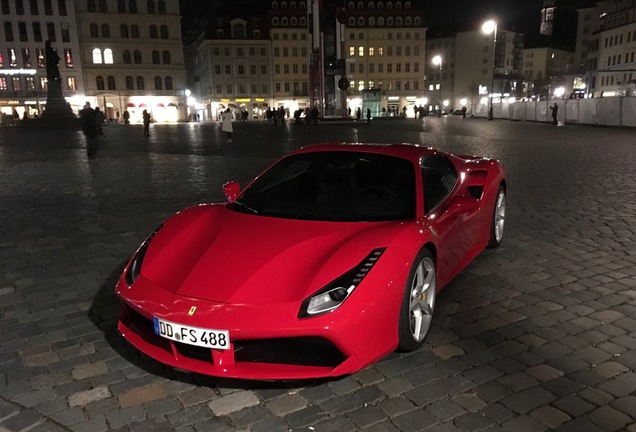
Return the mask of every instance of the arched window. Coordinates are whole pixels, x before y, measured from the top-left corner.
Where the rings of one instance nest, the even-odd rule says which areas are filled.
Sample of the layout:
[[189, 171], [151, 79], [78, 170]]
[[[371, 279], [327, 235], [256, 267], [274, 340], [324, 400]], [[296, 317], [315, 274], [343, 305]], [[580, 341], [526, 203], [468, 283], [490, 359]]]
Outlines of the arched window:
[[364, 3], [361, 1], [360, 0], [357, 4], [357, 8], [360, 9], [364, 9]]
[[155, 14], [155, 5], [154, 0], [148, 0], [147, 3], [147, 8], [148, 14]]
[[273, 1], [271, 5], [272, 9], [278, 9], [278, 3], [277, 1]]
[[166, 5], [165, 1], [161, 0], [158, 3], [158, 10], [159, 14], [164, 15], [167, 13], [166, 9]]
[[368, 9], [374, 9], [374, 4], [373, 2], [369, 2], [368, 5]]
[[139, 50], [135, 50], [133, 54], [134, 62], [136, 64], [141, 64], [142, 62], [142, 56], [140, 51]]
[[108, 11], [107, 4], [106, 0], [99, 0], [98, 4], [99, 6], [99, 12], [102, 13], [107, 13]]
[[286, 1], [282, 1], [281, 4], [281, 9], [287, 9], [287, 3]]
[[141, 76], [137, 76], [136, 79], [137, 89], [139, 90], [143, 90], [145, 89], [144, 78]]
[[387, 2], [386, 7], [388, 9], [392, 9], [392, 4], [391, 2]]
[[102, 33], [102, 37], [107, 38], [111, 37], [110, 36], [110, 32], [109, 25], [107, 24], [102, 24], [101, 29]]
[[411, 19], [411, 17], [406, 17], [405, 20], [405, 24], [408, 26], [410, 26], [412, 22]]
[[168, 90], [173, 90], [173, 82], [171, 77], [169, 76], [168, 75], [165, 79], [165, 89]]
[[414, 24], [417, 26], [419, 26], [421, 22], [420, 17], [415, 17], [414, 20]]
[[171, 64], [171, 57], [170, 52], [166, 50], [167, 51], [163, 51], [162, 55], [163, 59], [163, 64]]
[[387, 25], [391, 26], [392, 24], [393, 26], [393, 17], [387, 17], [387, 21], [386, 19]]
[[305, 26], [306, 24], [306, 17], [302, 16], [301, 18], [300, 16], [300, 21], [299, 21], [301, 26]]
[[292, 17], [290, 21], [291, 25], [293, 26], [297, 26], [298, 22], [297, 24], [297, 19], [296, 17]]
[[99, 64], [103, 63], [102, 54], [101, 50], [99, 48], [95, 48], [92, 52], [93, 62], [95, 64]]
[[296, 9], [297, 6], [295, 1], [291, 1], [289, 5], [290, 9]]
[[140, 38], [139, 28], [137, 24], [132, 24], [131, 27], [131, 34], [132, 38]]
[[155, 76], [154, 78], [154, 82], [155, 90], [162, 90], [163, 88], [162, 84], [162, 80], [160, 76]]
[[118, 6], [118, 12], [121, 13], [126, 13], [125, 0], [118, 0], [117, 4]]
[[97, 76], [96, 79], [96, 84], [97, 90], [104, 90], [105, 88], [104, 78], [101, 76]]
[[95, 0], [87, 0], [87, 11], [90, 12], [96, 12], [96, 5]]
[[395, 7], [396, 9], [400, 9], [402, 8], [402, 4], [399, 0], [398, 2], [396, 2]]
[[157, 26], [155, 25], [151, 25], [149, 29], [149, 34], [150, 38], [155, 39], [159, 38], [158, 37], [158, 33]]
[[374, 26], [375, 24], [375, 18], [373, 17], [369, 17], [368, 22], [369, 26]]
[[94, 23], [91, 23], [89, 27], [90, 35], [91, 37], [96, 38], [99, 36], [98, 31], [98, 25]]
[[153, 49], [151, 56], [153, 65], [154, 64], [160, 64], [160, 55], [158, 51], [154, 50]]
[[287, 26], [288, 24], [288, 19], [287, 17], [283, 17], [282, 16], [281, 21], [282, 26]]
[[131, 64], [131, 54], [129, 50], [124, 50], [123, 53], [123, 63], [126, 64]]
[[397, 17], [396, 20], [396, 25], [401, 26], [402, 24], [402, 17]]
[[383, 9], [384, 7], [384, 6], [383, 2], [378, 2], [377, 5], [377, 9]]
[[108, 90], [116, 90], [115, 79], [113, 75], [107, 77], [107, 86]]
[[304, 1], [300, 1], [302, 2], [299, 2], [299, 9], [304, 10], [306, 9], [306, 3]]
[[355, 17], [351, 16], [350, 16], [348, 21], [350, 26], [354, 26], [355, 24]]
[[134, 88], [134, 84], [133, 77], [131, 76], [126, 76], [125, 81], [127, 90], [133, 90]]
[[277, 26], [279, 25], [279, 21], [278, 17], [273, 17], [272, 20], [272, 24], [273, 26]]
[[358, 18], [358, 24], [359, 26], [363, 26], [365, 25], [365, 21], [364, 16], [363, 18], [362, 16]]
[[162, 25], [160, 28], [160, 33], [161, 39], [169, 39], [169, 31], [167, 26], [166, 25]]
[[355, 5], [353, 1], [352, 1], [348, 3], [347, 6], [348, 9], [354, 9]]
[[125, 24], [121, 24], [120, 27], [120, 37], [123, 38], [127, 38], [129, 37], [129, 33], [128, 26]]
[[379, 26], [383, 26], [384, 24], [384, 17], [378, 17], [378, 24]]
[[112, 64], [114, 63], [113, 58], [113, 54], [112, 49], [107, 48], [107, 49], [104, 50], [104, 63], [107, 64]]
[[137, 5], [136, 0], [129, 0], [129, 12], [135, 14], [137, 13]]

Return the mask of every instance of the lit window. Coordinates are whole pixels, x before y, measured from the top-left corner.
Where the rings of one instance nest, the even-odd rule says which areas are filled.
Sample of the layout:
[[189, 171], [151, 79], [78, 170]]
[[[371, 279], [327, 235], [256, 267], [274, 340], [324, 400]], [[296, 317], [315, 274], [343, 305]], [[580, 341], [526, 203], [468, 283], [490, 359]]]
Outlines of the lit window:
[[73, 68], [74, 66], [74, 64], [71, 51], [70, 49], [64, 49], [64, 54], [65, 64], [67, 68]]
[[74, 91], [77, 90], [76, 85], [76, 81], [74, 77], [67, 77], [67, 89], [70, 90]]
[[355, 56], [355, 47], [351, 46], [349, 49], [349, 56], [351, 57]]
[[99, 64], [103, 63], [101, 50], [97, 48], [95, 48], [92, 52], [93, 59], [93, 63], [95, 64]]
[[365, 56], [364, 55], [364, 47], [362, 46], [361, 45], [358, 49], [358, 55], [361, 57]]
[[105, 49], [104, 52], [104, 63], [107, 64], [113, 64], [113, 54], [111, 49]]
[[369, 56], [374, 56], [374, 47], [369, 47]]

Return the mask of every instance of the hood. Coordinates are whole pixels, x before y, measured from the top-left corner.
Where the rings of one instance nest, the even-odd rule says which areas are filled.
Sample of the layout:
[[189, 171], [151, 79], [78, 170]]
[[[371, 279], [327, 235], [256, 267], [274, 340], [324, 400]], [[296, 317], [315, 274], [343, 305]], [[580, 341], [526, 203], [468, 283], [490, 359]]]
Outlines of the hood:
[[180, 296], [234, 304], [260, 304], [301, 301], [305, 298], [362, 261], [374, 248], [378, 247], [390, 231], [401, 225], [401, 222], [324, 222], [283, 219], [243, 214], [226, 209], [224, 205], [206, 205], [189, 209], [170, 219], [151, 241], [140, 272], [154, 283]]

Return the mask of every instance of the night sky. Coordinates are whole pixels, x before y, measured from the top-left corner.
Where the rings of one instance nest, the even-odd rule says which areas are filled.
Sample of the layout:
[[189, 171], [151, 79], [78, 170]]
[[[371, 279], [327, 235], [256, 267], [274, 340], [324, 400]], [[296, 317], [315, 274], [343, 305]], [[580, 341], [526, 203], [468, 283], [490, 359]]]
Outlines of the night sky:
[[[433, 37], [441, 32], [448, 34], [453, 32], [480, 28], [482, 22], [490, 18], [496, 18], [501, 24], [501, 28], [520, 32], [530, 36], [538, 32], [540, 20], [540, 10], [544, 0], [411, 0], [417, 5], [422, 5], [425, 11], [425, 23], [430, 29], [427, 37]], [[181, 12], [184, 18], [184, 25], [192, 21], [192, 19], [202, 12], [205, 7], [212, 0], [180, 0]]]

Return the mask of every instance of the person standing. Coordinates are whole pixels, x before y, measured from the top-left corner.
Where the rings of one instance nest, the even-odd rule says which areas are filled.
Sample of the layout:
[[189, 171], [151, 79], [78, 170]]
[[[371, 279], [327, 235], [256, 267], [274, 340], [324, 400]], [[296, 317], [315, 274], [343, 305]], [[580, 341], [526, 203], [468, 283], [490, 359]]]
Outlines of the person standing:
[[95, 112], [88, 101], [83, 108], [80, 112], [79, 111], [81, 127], [86, 139], [86, 143], [87, 155], [91, 158], [93, 158], [97, 150], [97, 141], [99, 133], [97, 126], [97, 122]]
[[150, 136], [149, 129], [149, 125], [151, 121], [151, 116], [145, 108], [142, 113], [142, 117], [144, 128], [144, 137], [148, 137]]
[[558, 125], [557, 115], [558, 111], [558, 104], [555, 102], [553, 106], [550, 107], [551, 111], [552, 109], [552, 113], [551, 115], [553, 120], [552, 124], [554, 125]]
[[370, 108], [367, 108], [366, 112], [367, 124], [370, 124], [371, 122], [371, 112]]
[[232, 142], [233, 127], [232, 124], [232, 113], [230, 109], [231, 108], [227, 108], [225, 112], [223, 113], [222, 118], [222, 131], [227, 133], [227, 142]]

